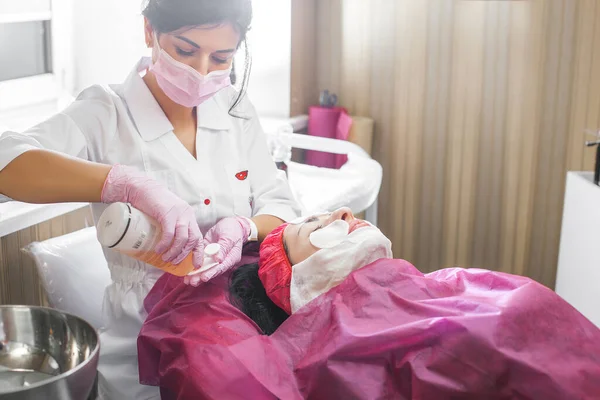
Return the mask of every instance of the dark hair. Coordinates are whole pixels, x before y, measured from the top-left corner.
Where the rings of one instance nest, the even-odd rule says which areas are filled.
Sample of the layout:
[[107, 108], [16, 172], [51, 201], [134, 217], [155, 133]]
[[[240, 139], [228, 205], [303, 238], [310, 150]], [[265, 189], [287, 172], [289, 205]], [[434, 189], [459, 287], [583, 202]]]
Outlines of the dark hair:
[[247, 316], [255, 322], [266, 335], [271, 335], [289, 317], [287, 313], [272, 302], [268, 296], [259, 278], [258, 271], [259, 267], [256, 263], [242, 266], [235, 270], [230, 279], [229, 293], [231, 303], [238, 308]]
[[[245, 53], [244, 75], [237, 98], [230, 109], [230, 115], [242, 100], [246, 92], [251, 66], [251, 59], [247, 41], [247, 33], [250, 29], [252, 17], [252, 7], [251, 0], [144, 0], [143, 13], [157, 33], [170, 33], [188, 26], [219, 25], [230, 22], [240, 34], [240, 41], [239, 46], [243, 45]], [[236, 84], [235, 64], [231, 74], [232, 84]]]

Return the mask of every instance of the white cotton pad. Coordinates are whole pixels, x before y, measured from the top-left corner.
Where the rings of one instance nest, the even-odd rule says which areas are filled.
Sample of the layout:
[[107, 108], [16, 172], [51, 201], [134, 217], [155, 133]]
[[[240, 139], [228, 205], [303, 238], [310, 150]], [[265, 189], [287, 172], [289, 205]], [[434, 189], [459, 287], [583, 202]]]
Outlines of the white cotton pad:
[[193, 276], [205, 272], [219, 264], [212, 258], [220, 252], [220, 245], [213, 243], [206, 246], [204, 252], [204, 258], [202, 267], [193, 271], [188, 274], [188, 276]]
[[337, 220], [323, 228], [316, 231], [310, 234], [309, 239], [312, 245], [320, 249], [325, 249], [334, 247], [340, 244], [347, 238], [349, 230], [349, 224], [342, 220]]

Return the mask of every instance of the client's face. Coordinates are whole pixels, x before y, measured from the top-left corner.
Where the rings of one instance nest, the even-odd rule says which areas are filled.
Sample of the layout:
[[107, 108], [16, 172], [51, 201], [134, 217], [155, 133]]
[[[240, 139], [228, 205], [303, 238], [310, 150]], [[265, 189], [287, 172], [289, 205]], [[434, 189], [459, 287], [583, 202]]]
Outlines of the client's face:
[[314, 216], [300, 222], [281, 226], [265, 238], [261, 246], [258, 274], [269, 298], [280, 308], [288, 314], [292, 314], [305, 304], [338, 285], [354, 271], [382, 259], [393, 258], [391, 243], [379, 229], [364, 221], [354, 218], [349, 208], [341, 208], [332, 213]]
[[378, 260], [393, 257], [391, 243], [380, 230], [364, 221], [356, 219], [348, 208], [342, 208], [330, 214], [310, 218], [302, 223], [288, 225], [283, 232], [283, 240], [292, 269], [289, 293], [291, 314], [295, 312], [304, 305], [342, 282], [354, 271], [364, 267]]
[[321, 249], [315, 246], [311, 241], [311, 234], [327, 227], [336, 221], [345, 221], [349, 225], [348, 235], [360, 229], [376, 229], [366, 222], [360, 219], [356, 219], [349, 208], [345, 207], [337, 210], [331, 213], [311, 217], [300, 223], [288, 225], [284, 231], [283, 238], [291, 265], [295, 265], [303, 261]]

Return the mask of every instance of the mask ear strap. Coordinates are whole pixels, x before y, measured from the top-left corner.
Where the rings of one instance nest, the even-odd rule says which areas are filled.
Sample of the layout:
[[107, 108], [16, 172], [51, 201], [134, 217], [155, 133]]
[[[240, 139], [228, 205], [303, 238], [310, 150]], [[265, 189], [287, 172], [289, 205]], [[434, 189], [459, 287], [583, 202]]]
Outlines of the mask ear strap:
[[235, 57], [232, 62], [231, 68], [230, 79], [232, 85], [235, 85], [237, 80], [236, 70], [235, 65]]
[[160, 46], [159, 39], [159, 33], [155, 30], [153, 30], [153, 34], [154, 38], [153, 43], [153, 47], [156, 46], [157, 50], [160, 51], [162, 50]]

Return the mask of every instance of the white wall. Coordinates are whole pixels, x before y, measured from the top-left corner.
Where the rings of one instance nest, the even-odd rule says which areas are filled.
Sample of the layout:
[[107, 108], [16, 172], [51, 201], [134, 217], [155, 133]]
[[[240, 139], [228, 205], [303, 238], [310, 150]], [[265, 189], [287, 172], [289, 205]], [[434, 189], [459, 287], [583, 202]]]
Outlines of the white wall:
[[290, 117], [291, 79], [291, 0], [253, 0], [254, 18], [249, 36], [249, 40], [253, 58], [252, 74], [248, 93], [261, 116], [277, 118], [286, 118]]
[[[95, 83], [105, 84], [122, 82], [141, 56], [151, 54], [145, 45], [141, 12], [141, 0], [79, 0], [74, 2], [74, 61], [75, 65], [74, 86], [76, 93]], [[289, 118], [290, 100], [291, 40], [291, 0], [253, 0], [254, 12], [253, 28], [249, 36], [253, 57], [253, 65], [249, 90], [249, 94], [261, 117]]]
[[123, 81], [138, 59], [143, 55], [149, 54], [145, 44], [143, 28], [143, 19], [141, 15], [141, 0], [76, 0], [74, 4], [74, 36], [75, 88], [77, 92], [93, 84], [119, 83]]

